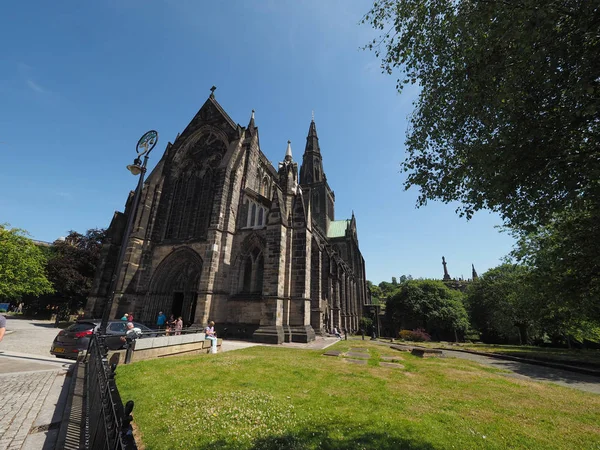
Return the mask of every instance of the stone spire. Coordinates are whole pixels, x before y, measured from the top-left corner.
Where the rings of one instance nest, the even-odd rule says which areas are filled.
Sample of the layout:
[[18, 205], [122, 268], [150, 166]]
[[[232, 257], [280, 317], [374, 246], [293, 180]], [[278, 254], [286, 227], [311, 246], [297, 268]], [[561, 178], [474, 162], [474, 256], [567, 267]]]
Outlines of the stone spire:
[[475, 269], [473, 263], [472, 266], [472, 279], [474, 280], [478, 279], [478, 275]]
[[307, 143], [305, 148], [305, 152], [315, 152], [320, 154], [320, 149], [316, 127], [314, 120], [314, 116], [310, 124], [307, 139]]
[[451, 279], [447, 269], [447, 264], [443, 255], [442, 257], [442, 262], [444, 270], [444, 271], [443, 281], [450, 281]]
[[251, 117], [249, 123], [247, 127], [247, 130], [251, 133], [249, 134], [253, 134], [256, 129], [255, 122], [255, 110], [253, 109], [251, 113]]
[[323, 181], [325, 177], [323, 170], [322, 160], [316, 126], [314, 119], [310, 123], [302, 165], [300, 171], [300, 183], [306, 185]]
[[279, 162], [278, 175], [279, 173], [280, 184], [285, 194], [286, 193], [296, 193], [298, 184], [298, 164], [293, 161], [291, 146], [291, 141], [288, 140], [287, 144], [286, 153], [283, 162]]

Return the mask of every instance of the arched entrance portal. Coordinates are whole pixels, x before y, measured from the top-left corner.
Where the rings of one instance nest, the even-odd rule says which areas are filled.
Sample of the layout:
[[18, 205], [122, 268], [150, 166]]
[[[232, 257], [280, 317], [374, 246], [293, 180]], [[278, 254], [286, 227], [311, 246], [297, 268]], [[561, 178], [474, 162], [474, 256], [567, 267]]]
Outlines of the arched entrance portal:
[[200, 256], [191, 249], [184, 248], [176, 250], [164, 259], [155, 271], [150, 284], [143, 320], [152, 323], [156, 320], [159, 311], [163, 311], [168, 318], [172, 314], [176, 317], [181, 316], [186, 326], [194, 322], [198, 298], [197, 293], [202, 270], [203, 262]]

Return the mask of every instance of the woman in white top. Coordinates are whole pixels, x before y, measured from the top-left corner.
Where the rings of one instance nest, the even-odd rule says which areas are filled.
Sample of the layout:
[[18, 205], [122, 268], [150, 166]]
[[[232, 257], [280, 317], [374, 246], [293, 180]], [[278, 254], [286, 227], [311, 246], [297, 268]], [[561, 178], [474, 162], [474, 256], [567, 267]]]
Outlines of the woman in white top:
[[211, 353], [217, 353], [217, 340], [216, 333], [214, 330], [214, 321], [210, 321], [205, 329], [205, 335], [206, 339], [212, 340]]

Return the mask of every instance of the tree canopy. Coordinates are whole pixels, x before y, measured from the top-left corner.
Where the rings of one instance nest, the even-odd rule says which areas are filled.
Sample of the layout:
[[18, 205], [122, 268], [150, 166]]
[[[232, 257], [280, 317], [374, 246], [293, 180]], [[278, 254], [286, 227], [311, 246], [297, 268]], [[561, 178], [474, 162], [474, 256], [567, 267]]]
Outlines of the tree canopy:
[[529, 340], [528, 332], [531, 326], [538, 323], [540, 309], [542, 301], [532, 283], [531, 272], [524, 266], [512, 264], [504, 264], [486, 272], [467, 288], [466, 302], [470, 317], [472, 326], [480, 332], [482, 341], [490, 343], [501, 343], [518, 340], [523, 344], [527, 344]]
[[467, 313], [463, 304], [461, 292], [448, 288], [443, 282], [435, 280], [409, 280], [402, 284], [397, 292], [386, 302], [386, 319], [397, 332], [400, 328], [410, 329], [423, 328], [436, 339], [455, 339], [455, 331], [461, 334], [468, 330], [469, 323]]
[[65, 240], [55, 242], [52, 249], [53, 253], [48, 262], [48, 274], [56, 290], [56, 296], [73, 303], [82, 303], [87, 297], [91, 289], [97, 265], [99, 261], [101, 245], [105, 235], [104, 229], [90, 229], [84, 235], [71, 230]]
[[43, 251], [29, 238], [24, 230], [13, 228], [0, 224], [0, 299], [15, 300], [24, 295], [40, 295], [53, 292], [52, 285], [46, 275], [46, 258]]
[[424, 205], [429, 200], [460, 201], [459, 212], [470, 218], [475, 211], [485, 208], [499, 212], [509, 225], [525, 229], [551, 221], [556, 213], [566, 208], [583, 209], [590, 204], [598, 205], [600, 198], [600, 35], [600, 3], [595, 1], [531, 0], [512, 1], [476, 0], [377, 0], [363, 19], [383, 34], [368, 45], [382, 60], [382, 68], [390, 74], [398, 71], [402, 74], [397, 86], [400, 91], [405, 83], [417, 83], [420, 88], [406, 141], [407, 157], [402, 167], [408, 175], [404, 188], [419, 187], [418, 205]]
[[65, 239], [55, 241], [49, 250], [47, 265], [48, 278], [54, 287], [54, 293], [50, 295], [29, 295], [24, 298], [26, 310], [30, 313], [36, 314], [46, 310], [48, 306], [58, 306], [60, 310], [60, 315], [65, 316], [76, 312], [83, 307], [91, 289], [97, 265], [99, 263], [102, 243], [105, 237], [105, 229], [90, 229], [84, 235], [71, 230]]

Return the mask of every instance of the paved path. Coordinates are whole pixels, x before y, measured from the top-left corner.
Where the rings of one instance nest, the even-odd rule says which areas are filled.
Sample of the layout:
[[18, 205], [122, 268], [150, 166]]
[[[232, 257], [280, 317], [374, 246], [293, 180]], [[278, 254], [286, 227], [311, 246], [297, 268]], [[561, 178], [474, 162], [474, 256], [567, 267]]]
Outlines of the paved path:
[[49, 350], [51, 343], [58, 331], [47, 321], [28, 321], [7, 318], [7, 333], [0, 345], [0, 384], [2, 392], [2, 407], [0, 411], [0, 450], [11, 449], [34, 450], [45, 449], [53, 449], [57, 435], [69, 381], [68, 372], [73, 362], [50, 357]]
[[498, 359], [486, 356], [454, 351], [444, 349], [443, 351], [446, 356], [454, 357], [473, 361], [500, 369], [509, 370], [513, 373], [505, 375], [517, 378], [526, 379], [532, 381], [546, 381], [592, 393], [600, 394], [600, 377], [592, 376], [569, 371], [519, 362]]
[[0, 344], [0, 351], [8, 351], [32, 354], [44, 356], [51, 356], [49, 352], [53, 340], [61, 329], [54, 328], [54, 323], [49, 321], [15, 319], [9, 316], [7, 319], [7, 333]]

